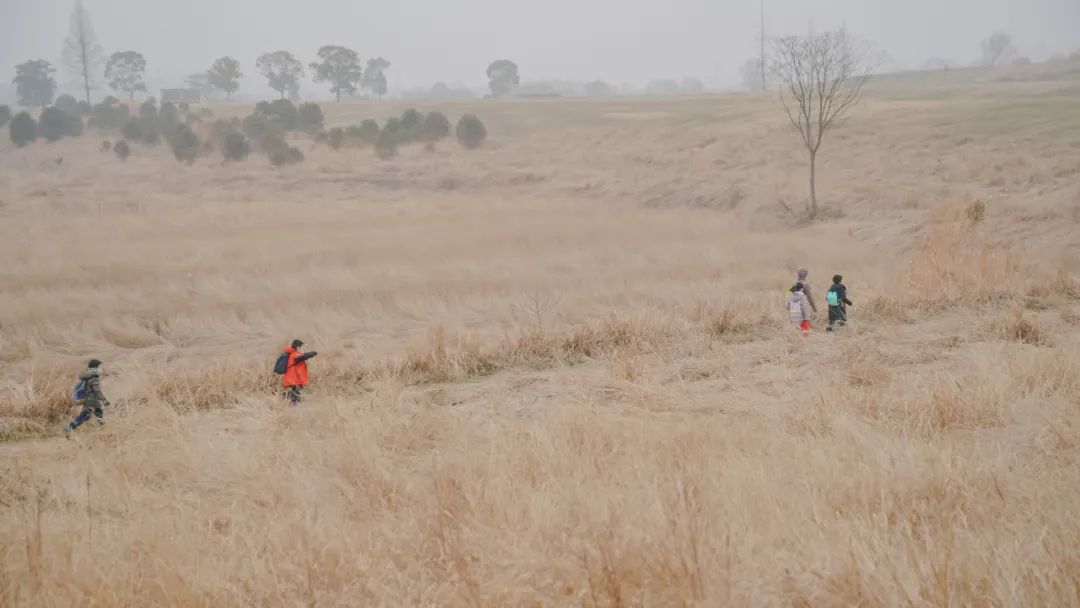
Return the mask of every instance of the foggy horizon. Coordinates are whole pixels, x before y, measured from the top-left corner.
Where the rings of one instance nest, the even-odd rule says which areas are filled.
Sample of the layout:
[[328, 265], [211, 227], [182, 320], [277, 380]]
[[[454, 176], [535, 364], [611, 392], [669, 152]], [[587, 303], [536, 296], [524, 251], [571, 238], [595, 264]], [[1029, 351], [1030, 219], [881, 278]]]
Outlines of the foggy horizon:
[[[486, 88], [485, 67], [496, 58], [517, 62], [523, 82], [550, 80], [593, 81], [640, 86], [655, 78], [697, 77], [712, 89], [739, 84], [739, 67], [757, 54], [760, 21], [758, 0], [725, 1], [673, 0], [666, 2], [596, 0], [587, 3], [553, 0], [543, 4], [469, 0], [453, 4], [420, 0], [404, 5], [373, 0], [316, 0], [300, 5], [279, 0], [189, 1], [182, 4], [149, 3], [136, 0], [83, 0], [104, 53], [132, 49], [146, 56], [148, 95], [165, 86], [183, 86], [185, 76], [206, 70], [215, 59], [229, 54], [239, 60], [245, 73], [239, 94], [260, 97], [274, 96], [254, 66], [258, 54], [283, 48], [308, 65], [321, 45], [344, 45], [357, 51], [363, 59], [381, 55], [392, 63], [387, 75], [392, 92], [439, 83], [462, 83], [474, 89]], [[917, 68], [931, 58], [942, 58], [957, 66], [969, 66], [978, 58], [980, 41], [997, 29], [1011, 34], [1019, 53], [1036, 61], [1080, 48], [1080, 3], [1075, 0], [984, 0], [890, 2], [849, 0], [765, 0], [768, 37], [843, 27], [888, 54], [898, 68]], [[75, 0], [4, 0], [0, 10], [0, 83], [10, 84], [15, 65], [31, 59], [45, 59], [55, 65], [61, 92], [77, 91], [59, 59]], [[308, 68], [300, 92], [307, 99], [329, 98], [326, 85], [313, 83]], [[110, 93], [102, 83], [94, 96], [98, 98]]]

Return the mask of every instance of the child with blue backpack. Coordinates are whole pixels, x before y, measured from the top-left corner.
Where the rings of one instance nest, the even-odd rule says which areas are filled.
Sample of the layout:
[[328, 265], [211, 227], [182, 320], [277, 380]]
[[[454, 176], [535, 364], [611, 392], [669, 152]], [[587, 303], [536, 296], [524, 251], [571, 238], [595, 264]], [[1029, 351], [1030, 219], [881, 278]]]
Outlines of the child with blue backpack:
[[842, 284], [843, 278], [841, 275], [834, 275], [833, 279], [833, 283], [826, 295], [826, 299], [828, 306], [828, 322], [827, 331], [833, 331], [835, 324], [842, 326], [846, 325], [847, 320], [846, 307], [854, 304], [848, 299], [846, 286]]
[[65, 436], [70, 438], [70, 433], [89, 420], [92, 416], [96, 416], [100, 424], [104, 424], [102, 407], [108, 406], [109, 402], [101, 390], [100, 382], [102, 361], [93, 359], [88, 362], [88, 369], [81, 374], [73, 390], [72, 399], [81, 405], [82, 409], [77, 417], [71, 421], [65, 429]]

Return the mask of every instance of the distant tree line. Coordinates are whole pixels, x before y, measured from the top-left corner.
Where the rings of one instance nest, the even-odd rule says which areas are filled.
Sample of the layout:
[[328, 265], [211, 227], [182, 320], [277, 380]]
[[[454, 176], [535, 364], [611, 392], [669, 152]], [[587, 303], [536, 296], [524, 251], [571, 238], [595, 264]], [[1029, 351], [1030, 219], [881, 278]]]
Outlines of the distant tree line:
[[[252, 150], [263, 152], [275, 167], [304, 161], [304, 154], [294, 143], [297, 137], [308, 136], [317, 144], [325, 144], [337, 151], [344, 147], [371, 148], [379, 158], [386, 160], [397, 156], [400, 146], [422, 144], [433, 152], [435, 144], [451, 135], [451, 122], [440, 112], [422, 113], [412, 108], [400, 116], [388, 119], [383, 126], [370, 118], [357, 125], [326, 130], [324, 112], [317, 103], [295, 104], [287, 99], [259, 102], [247, 117], [215, 120], [209, 107], [193, 111], [188, 104], [157, 103], [152, 97], [140, 105], [136, 114], [112, 95], [93, 107], [68, 95], [61, 95], [55, 104], [44, 108], [37, 119], [25, 111], [13, 116], [8, 106], [0, 106], [0, 127], [8, 126], [11, 139], [19, 148], [40, 139], [54, 142], [65, 137], [81, 137], [87, 125], [104, 134], [112, 133], [122, 139], [114, 144], [108, 140], [102, 142], [101, 150], [126, 161], [132, 153], [132, 145], [155, 146], [164, 141], [178, 161], [192, 164], [197, 158], [219, 151], [227, 162], [246, 160]], [[455, 133], [460, 144], [467, 149], [479, 149], [487, 138], [487, 129], [477, 117], [465, 114], [458, 122]]]
[[[281, 99], [299, 101], [300, 83], [309, 71], [314, 82], [325, 84], [337, 101], [362, 94], [381, 100], [388, 92], [387, 71], [392, 63], [383, 57], [374, 57], [363, 61], [356, 51], [345, 46], [327, 45], [317, 50], [317, 60], [305, 66], [291, 51], [279, 50], [263, 53], [255, 61], [256, 70]], [[106, 56], [97, 40], [89, 15], [80, 0], [76, 0], [71, 16], [69, 33], [63, 48], [64, 65], [80, 82], [86, 104], [93, 104], [91, 93], [103, 80], [113, 92], [134, 101], [137, 94], [146, 92], [147, 59], [135, 50], [118, 51]], [[48, 61], [38, 59], [18, 65], [16, 80], [20, 105], [45, 108], [51, 103], [56, 93], [55, 69]], [[219, 91], [229, 101], [239, 89], [244, 73], [238, 59], [223, 55], [206, 70], [186, 77], [186, 85], [208, 95]], [[518, 65], [510, 59], [499, 59], [489, 63], [486, 72], [491, 97], [506, 97], [516, 95], [522, 82]], [[462, 97], [460, 92], [438, 84], [430, 90], [433, 97]], [[704, 89], [696, 79], [686, 79], [679, 88], [683, 92], [697, 92]], [[611, 92], [597, 80], [588, 90], [604, 94]], [[650, 89], [663, 88], [668, 81], [656, 81]]]

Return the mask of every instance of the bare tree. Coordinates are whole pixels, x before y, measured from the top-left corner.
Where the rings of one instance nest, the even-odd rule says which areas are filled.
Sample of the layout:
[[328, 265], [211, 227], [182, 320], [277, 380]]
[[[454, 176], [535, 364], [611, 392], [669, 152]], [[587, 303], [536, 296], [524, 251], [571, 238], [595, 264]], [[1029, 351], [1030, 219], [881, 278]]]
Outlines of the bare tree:
[[816, 217], [818, 210], [816, 191], [816, 159], [825, 134], [835, 125], [837, 121], [857, 104], [865, 84], [878, 65], [867, 46], [855, 40], [844, 30], [819, 34], [810, 34], [804, 37], [792, 36], [775, 39], [771, 70], [779, 87], [779, 99], [792, 125], [798, 132], [809, 153], [810, 161], [810, 218]]
[[982, 49], [982, 61], [985, 66], [995, 66], [1011, 58], [1016, 54], [1016, 50], [1012, 43], [1012, 39], [1010, 35], [1004, 32], [998, 31], [982, 41], [981, 45]]
[[64, 63], [73, 76], [81, 80], [85, 91], [86, 102], [91, 103], [90, 90], [96, 87], [96, 79], [99, 70], [104, 61], [104, 54], [100, 45], [97, 40], [87, 12], [84, 7], [81, 0], [76, 0], [71, 14], [69, 37], [65, 40], [62, 55]]

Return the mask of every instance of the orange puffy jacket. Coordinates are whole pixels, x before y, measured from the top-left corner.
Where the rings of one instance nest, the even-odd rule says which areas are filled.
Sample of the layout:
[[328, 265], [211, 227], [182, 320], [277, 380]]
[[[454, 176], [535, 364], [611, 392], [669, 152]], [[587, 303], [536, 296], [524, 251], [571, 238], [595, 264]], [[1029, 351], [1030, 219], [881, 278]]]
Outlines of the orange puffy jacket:
[[289, 354], [288, 364], [288, 368], [283, 377], [283, 386], [287, 388], [294, 386], [306, 386], [309, 380], [308, 373], [307, 360], [315, 356], [316, 352], [302, 353], [289, 345], [284, 351]]

